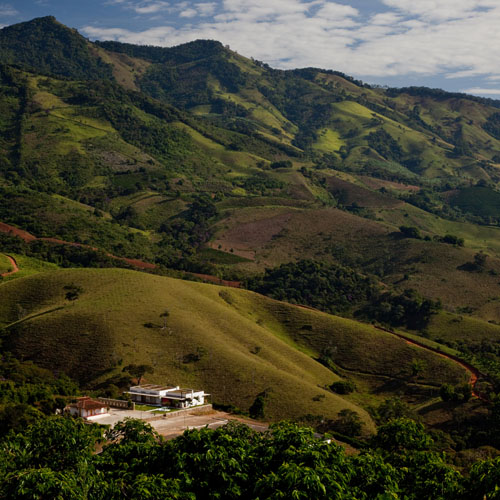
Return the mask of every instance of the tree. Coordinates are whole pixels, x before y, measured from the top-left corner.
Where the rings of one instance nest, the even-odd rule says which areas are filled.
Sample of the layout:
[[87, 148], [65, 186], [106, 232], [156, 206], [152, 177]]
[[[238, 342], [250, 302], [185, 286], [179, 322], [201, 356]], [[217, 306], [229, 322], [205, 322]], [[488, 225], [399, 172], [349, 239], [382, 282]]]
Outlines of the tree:
[[362, 421], [357, 412], [349, 409], [342, 409], [338, 414], [338, 418], [333, 425], [333, 429], [341, 434], [354, 437], [361, 435], [363, 425]]
[[163, 324], [162, 329], [165, 329], [167, 325], [167, 319], [170, 315], [170, 312], [167, 310], [165, 310], [161, 315], [160, 313], [160, 318], [163, 318]]
[[43, 414], [32, 406], [22, 403], [17, 404], [10, 404], [0, 407], [0, 436], [6, 435], [11, 429], [17, 432], [21, 431], [31, 424], [43, 418]]
[[454, 400], [458, 402], [466, 402], [471, 398], [472, 394], [472, 389], [470, 384], [467, 383], [455, 386], [454, 391]]
[[441, 399], [445, 402], [447, 402], [453, 399], [455, 392], [453, 386], [450, 384], [444, 384], [440, 386], [440, 391], [439, 391]]
[[422, 239], [422, 237], [418, 228], [411, 226], [407, 226], [403, 225], [399, 227], [400, 232], [404, 235], [403, 236], [407, 238]]
[[134, 443], [150, 443], [157, 442], [159, 438], [158, 434], [151, 425], [141, 420], [135, 419], [127, 418], [124, 420], [119, 422], [111, 429], [106, 432], [106, 437], [110, 442], [123, 444]]
[[265, 410], [266, 402], [268, 395], [267, 389], [258, 394], [249, 409], [249, 413], [250, 417], [255, 419], [264, 418], [265, 414]]
[[420, 359], [413, 359], [411, 363], [411, 376], [415, 379], [417, 379], [420, 374], [425, 370], [426, 366], [426, 362]]
[[479, 499], [486, 498], [489, 500], [500, 500], [500, 494], [499, 486], [500, 482], [500, 458], [495, 458], [495, 459], [477, 463], [472, 466], [469, 477], [466, 483], [466, 491], [468, 494], [467, 498], [475, 498]]
[[136, 364], [131, 364], [124, 367], [122, 371], [126, 371], [130, 373], [134, 377], [138, 379], [137, 384], [140, 385], [143, 377], [146, 373], [154, 373], [154, 369], [151, 365], [143, 364], [138, 365]]
[[12, 469], [47, 468], [56, 472], [79, 471], [84, 464], [90, 461], [95, 451], [95, 443], [102, 438], [102, 429], [96, 425], [88, 425], [80, 419], [58, 417], [54, 416], [40, 420], [27, 428], [23, 434], [18, 434], [3, 443], [2, 452], [10, 457]]
[[347, 380], [343, 380], [335, 382], [330, 386], [330, 389], [334, 392], [338, 394], [345, 395], [353, 392], [356, 390], [356, 386], [353, 381]]
[[396, 419], [407, 418], [414, 419], [414, 413], [407, 403], [406, 403], [398, 397], [394, 397], [384, 401], [374, 412], [375, 414], [375, 418], [378, 424], [383, 424], [387, 423], [392, 420]]
[[372, 439], [372, 444], [375, 448], [379, 448], [386, 451], [398, 453], [405, 453], [408, 451], [415, 451], [428, 450], [433, 442], [432, 438], [426, 433], [423, 425], [407, 418], [403, 418], [393, 420], [379, 427], [377, 434]]

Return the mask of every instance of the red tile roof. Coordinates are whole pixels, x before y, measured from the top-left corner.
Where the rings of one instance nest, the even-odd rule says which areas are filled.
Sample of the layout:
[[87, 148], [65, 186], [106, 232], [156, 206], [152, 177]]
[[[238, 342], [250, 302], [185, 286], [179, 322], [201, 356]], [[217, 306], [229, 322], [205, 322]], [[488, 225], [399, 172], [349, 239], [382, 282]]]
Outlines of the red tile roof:
[[107, 405], [99, 401], [93, 400], [89, 397], [80, 397], [82, 398], [78, 398], [76, 403], [73, 403], [68, 406], [72, 407], [87, 410], [106, 408], [107, 408]]

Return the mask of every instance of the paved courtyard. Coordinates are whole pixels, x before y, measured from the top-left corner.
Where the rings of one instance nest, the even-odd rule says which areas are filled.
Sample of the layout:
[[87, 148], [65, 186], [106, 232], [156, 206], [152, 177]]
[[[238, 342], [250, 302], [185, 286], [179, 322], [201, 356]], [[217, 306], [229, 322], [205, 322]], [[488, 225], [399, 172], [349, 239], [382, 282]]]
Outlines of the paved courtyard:
[[126, 418], [134, 418], [143, 420], [150, 424], [159, 434], [168, 437], [174, 437], [180, 435], [187, 429], [208, 427], [213, 429], [219, 427], [228, 423], [230, 416], [225, 412], [212, 411], [206, 414], [191, 414], [188, 412], [181, 412], [165, 418], [160, 415], [145, 411], [135, 410], [131, 410], [111, 409], [109, 415], [91, 420], [96, 423], [113, 426]]

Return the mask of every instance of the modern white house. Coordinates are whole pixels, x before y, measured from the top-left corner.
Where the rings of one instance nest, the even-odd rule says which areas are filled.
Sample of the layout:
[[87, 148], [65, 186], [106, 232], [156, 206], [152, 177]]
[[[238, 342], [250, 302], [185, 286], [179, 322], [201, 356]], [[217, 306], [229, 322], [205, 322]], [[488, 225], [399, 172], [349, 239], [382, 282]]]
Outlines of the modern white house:
[[69, 412], [73, 416], [81, 417], [87, 420], [93, 420], [100, 417], [109, 415], [108, 406], [100, 401], [94, 400], [87, 396], [78, 398], [76, 402], [68, 405], [64, 410]]
[[144, 384], [146, 385], [133, 386], [126, 392], [135, 403], [157, 406], [161, 406], [179, 408], [189, 408], [205, 404], [205, 397], [209, 395], [202, 390], [187, 389], [177, 386], [163, 386], [151, 384]]

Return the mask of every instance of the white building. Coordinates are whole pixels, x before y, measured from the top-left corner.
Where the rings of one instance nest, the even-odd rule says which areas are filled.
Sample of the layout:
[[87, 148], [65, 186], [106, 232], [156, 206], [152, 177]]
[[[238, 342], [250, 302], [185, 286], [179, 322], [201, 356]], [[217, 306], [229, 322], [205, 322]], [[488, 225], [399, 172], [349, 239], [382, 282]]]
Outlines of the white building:
[[209, 395], [202, 390], [186, 389], [182, 389], [178, 386], [164, 386], [148, 384], [131, 387], [127, 393], [135, 403], [157, 406], [162, 406], [180, 408], [189, 408], [194, 406], [203, 405], [205, 402], [205, 397]]
[[109, 415], [107, 405], [99, 401], [94, 400], [87, 396], [78, 398], [76, 402], [68, 405], [65, 409], [67, 411], [73, 416], [81, 417], [87, 420], [93, 420], [100, 417]]

